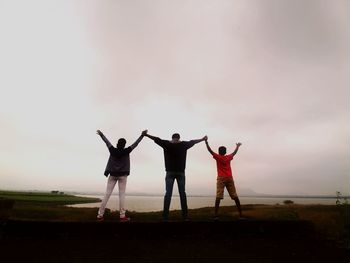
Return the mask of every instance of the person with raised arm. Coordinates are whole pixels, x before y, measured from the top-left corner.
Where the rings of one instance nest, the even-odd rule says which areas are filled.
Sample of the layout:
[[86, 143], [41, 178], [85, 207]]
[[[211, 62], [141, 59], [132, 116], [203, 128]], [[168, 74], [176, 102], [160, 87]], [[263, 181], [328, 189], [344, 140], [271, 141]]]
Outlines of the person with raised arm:
[[216, 153], [210, 148], [207, 137], [205, 141], [207, 148], [209, 152], [213, 157], [216, 161], [217, 167], [217, 181], [216, 194], [215, 207], [214, 220], [218, 220], [218, 214], [220, 202], [224, 197], [224, 189], [226, 188], [232, 200], [234, 200], [238, 210], [240, 218], [242, 218], [242, 212], [239, 198], [238, 197], [235, 186], [232, 174], [231, 166], [231, 162], [233, 158], [242, 144], [240, 143], [236, 143], [236, 147], [234, 151], [230, 154], [226, 155], [226, 147], [220, 146], [218, 150], [219, 154]]
[[108, 178], [106, 192], [98, 211], [97, 220], [102, 222], [104, 219], [104, 214], [106, 205], [110, 197], [117, 182], [118, 182], [119, 194], [119, 207], [120, 221], [125, 222], [130, 221], [130, 218], [126, 216], [125, 201], [125, 193], [127, 181], [127, 178], [130, 173], [130, 156], [129, 156], [133, 149], [135, 149], [140, 142], [147, 133], [147, 130], [142, 131], [141, 135], [139, 137], [133, 144], [126, 148], [125, 149], [126, 141], [124, 138], [120, 138], [115, 148], [100, 130], [97, 130], [97, 133], [102, 139], [105, 142], [110, 154], [104, 174]]
[[169, 211], [171, 201], [174, 182], [176, 180], [177, 182], [180, 199], [183, 220], [188, 221], [188, 214], [187, 199], [185, 189], [185, 174], [186, 162], [187, 150], [194, 146], [196, 144], [205, 140], [206, 136], [200, 139], [193, 140], [187, 141], [181, 141], [179, 133], [174, 133], [172, 136], [172, 140], [164, 140], [154, 136], [147, 134], [145, 136], [153, 140], [158, 145], [163, 148], [166, 174], [165, 180], [166, 192], [164, 197], [163, 216], [163, 221], [168, 221]]

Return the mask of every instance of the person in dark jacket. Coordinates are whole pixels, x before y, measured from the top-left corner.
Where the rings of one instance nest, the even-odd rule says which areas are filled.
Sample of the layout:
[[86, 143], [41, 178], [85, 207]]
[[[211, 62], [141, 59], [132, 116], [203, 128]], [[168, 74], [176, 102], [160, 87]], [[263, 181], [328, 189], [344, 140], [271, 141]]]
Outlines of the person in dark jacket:
[[164, 222], [168, 220], [169, 211], [174, 183], [175, 179], [177, 182], [180, 198], [183, 219], [187, 220], [188, 215], [187, 200], [185, 189], [185, 174], [186, 162], [187, 150], [196, 144], [205, 140], [206, 136], [201, 139], [186, 141], [181, 141], [178, 133], [172, 134], [172, 140], [170, 141], [161, 139], [157, 137], [147, 134], [145, 136], [150, 138], [164, 150], [164, 155], [166, 175], [165, 181], [166, 185], [166, 192], [164, 197], [163, 218]]
[[130, 221], [130, 218], [126, 216], [125, 203], [125, 193], [127, 178], [130, 173], [130, 157], [129, 155], [133, 149], [135, 149], [139, 143], [147, 133], [147, 130], [143, 131], [139, 138], [129, 147], [125, 148], [126, 142], [125, 138], [119, 138], [116, 149], [104, 135], [100, 130], [97, 130], [97, 133], [107, 145], [110, 154], [104, 174], [108, 178], [106, 192], [98, 212], [97, 219], [102, 222], [104, 214], [106, 205], [110, 197], [117, 182], [118, 182], [119, 192], [119, 203], [120, 221], [124, 222], [126, 221]]

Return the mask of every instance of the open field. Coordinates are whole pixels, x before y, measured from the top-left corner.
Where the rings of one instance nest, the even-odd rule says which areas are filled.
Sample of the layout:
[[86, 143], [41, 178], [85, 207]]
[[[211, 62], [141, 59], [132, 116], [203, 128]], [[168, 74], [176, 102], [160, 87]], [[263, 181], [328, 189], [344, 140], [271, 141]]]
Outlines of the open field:
[[[105, 222], [96, 222], [97, 208], [75, 208], [63, 206], [75, 199], [71, 196], [66, 196], [59, 201], [51, 201], [51, 194], [23, 197], [18, 193], [12, 195], [14, 202], [12, 208], [2, 212], [2, 222], [0, 230], [0, 247], [2, 258], [12, 262], [45, 262], [172, 262], [214, 262], [232, 260], [238, 262], [303, 262], [307, 261], [326, 262], [348, 262], [350, 255], [350, 205], [243, 205], [243, 212], [247, 219], [239, 220], [235, 207], [220, 207], [220, 222], [212, 222], [213, 208], [209, 207], [189, 210], [190, 222], [182, 222], [180, 210], [170, 211], [170, 223], [161, 223], [161, 211], [145, 213], [127, 212], [132, 219], [131, 223], [118, 223], [118, 212], [106, 211]], [[21, 253], [17, 253], [17, 248], [21, 246]]]
[[[212, 208], [190, 210], [191, 222], [181, 222], [179, 211], [172, 211], [170, 223], [160, 222], [161, 212], [141, 213], [130, 212], [132, 223], [118, 223], [116, 212], [106, 214], [106, 222], [95, 222], [97, 209], [90, 209], [59, 207], [51, 208], [46, 212], [36, 209], [37, 214], [26, 211], [20, 206], [16, 206], [10, 218], [0, 227], [0, 252], [5, 262], [150, 262], [224, 262], [228, 261], [241, 262], [329, 262], [346, 263], [350, 257], [348, 226], [343, 220], [340, 211], [334, 210], [335, 206], [331, 207], [304, 207], [245, 206], [244, 211], [249, 219], [237, 220], [236, 212], [230, 207], [223, 207], [221, 221], [215, 222], [211, 221]], [[312, 222], [300, 218], [309, 218]]]
[[22, 192], [4, 191], [0, 191], [0, 199], [12, 200], [16, 202], [20, 202], [22, 203], [26, 202], [33, 203], [43, 203], [53, 205], [60, 205], [71, 204], [86, 203], [97, 202], [101, 200], [94, 198], [79, 197], [77, 196], [58, 193], [32, 192]]
[[[8, 219], [19, 220], [58, 221], [96, 221], [97, 208], [78, 208], [66, 207], [63, 205], [84, 202], [94, 202], [99, 201], [98, 199], [78, 197], [72, 195], [44, 193], [10, 192], [6, 191], [0, 191], [0, 198], [14, 201], [13, 208], [6, 212], [0, 210], [0, 216], [5, 215]], [[291, 220], [296, 221], [300, 220], [311, 221], [320, 235], [336, 240], [344, 240], [349, 239], [350, 231], [350, 205], [292, 205], [244, 205], [243, 208], [244, 215], [247, 219], [275, 221], [280, 220]], [[134, 222], [159, 222], [161, 219], [161, 211], [156, 212], [127, 212]], [[195, 209], [189, 209], [189, 216], [192, 221], [211, 221], [213, 214], [213, 208], [209, 207]], [[235, 207], [220, 207], [220, 221], [230, 221], [239, 219]], [[105, 221], [117, 221], [119, 211], [113, 212], [107, 209], [105, 216]], [[178, 209], [170, 212], [170, 220], [175, 221], [181, 221], [181, 213]]]

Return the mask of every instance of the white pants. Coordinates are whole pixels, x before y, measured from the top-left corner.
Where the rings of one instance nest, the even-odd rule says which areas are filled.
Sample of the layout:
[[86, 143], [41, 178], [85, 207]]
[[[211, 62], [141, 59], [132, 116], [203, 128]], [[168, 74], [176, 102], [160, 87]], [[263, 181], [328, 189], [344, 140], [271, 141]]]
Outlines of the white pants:
[[125, 217], [125, 211], [126, 213], [125, 206], [125, 192], [127, 181], [127, 176], [118, 176], [120, 177], [113, 176], [109, 176], [108, 178], [106, 192], [98, 212], [98, 216], [100, 216], [100, 217], [104, 215], [106, 205], [112, 193], [115, 186], [116, 182], [118, 182], [119, 192], [119, 204], [120, 218]]

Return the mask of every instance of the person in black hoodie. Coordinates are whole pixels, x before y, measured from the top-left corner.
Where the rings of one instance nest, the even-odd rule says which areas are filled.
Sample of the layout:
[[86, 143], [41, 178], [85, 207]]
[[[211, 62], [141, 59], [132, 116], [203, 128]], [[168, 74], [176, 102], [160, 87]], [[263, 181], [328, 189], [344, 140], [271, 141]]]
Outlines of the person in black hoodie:
[[126, 142], [125, 138], [119, 138], [116, 149], [104, 135], [100, 130], [97, 130], [97, 133], [107, 145], [110, 154], [104, 174], [108, 179], [106, 192], [98, 212], [97, 219], [102, 222], [104, 214], [106, 205], [112, 193], [116, 183], [118, 182], [119, 192], [119, 203], [120, 221], [125, 222], [130, 220], [130, 218], [126, 216], [125, 203], [125, 192], [127, 180], [127, 177], [130, 173], [130, 157], [129, 155], [133, 149], [135, 149], [139, 143], [147, 133], [147, 130], [144, 130], [138, 139], [129, 147], [125, 148]]

